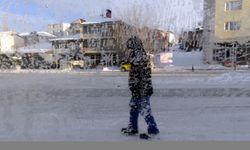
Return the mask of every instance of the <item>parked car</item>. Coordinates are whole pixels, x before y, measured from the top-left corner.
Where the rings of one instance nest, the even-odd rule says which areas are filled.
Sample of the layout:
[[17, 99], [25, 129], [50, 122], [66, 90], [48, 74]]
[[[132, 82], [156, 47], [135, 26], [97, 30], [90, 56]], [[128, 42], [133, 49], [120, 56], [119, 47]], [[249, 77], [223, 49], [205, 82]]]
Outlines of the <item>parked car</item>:
[[69, 68], [72, 69], [76, 67], [80, 68], [81, 69], [85, 68], [84, 67], [84, 61], [82, 60], [72, 60], [68, 62]]
[[233, 61], [227, 60], [223, 62], [223, 66], [228, 67], [234, 67], [238, 65], [238, 63]]
[[124, 72], [132, 70], [131, 69], [131, 64], [127, 63], [122, 63], [120, 67], [121, 71]]

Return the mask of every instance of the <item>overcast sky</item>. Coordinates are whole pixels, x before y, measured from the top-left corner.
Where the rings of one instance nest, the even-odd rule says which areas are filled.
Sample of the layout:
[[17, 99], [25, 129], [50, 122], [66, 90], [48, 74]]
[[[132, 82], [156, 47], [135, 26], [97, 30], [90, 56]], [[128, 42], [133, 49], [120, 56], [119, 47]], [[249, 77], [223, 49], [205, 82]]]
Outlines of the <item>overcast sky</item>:
[[122, 16], [122, 14], [127, 13], [126, 10], [130, 10], [131, 7], [135, 6], [141, 7], [141, 10], [145, 11], [144, 15], [152, 16], [156, 15], [155, 19], [157, 19], [159, 23], [159, 28], [167, 30], [169, 29], [173, 30], [183, 28], [190, 28], [195, 26], [198, 22], [202, 20], [202, 0], [71, 0], [73, 1], [67, 0], [0, 0], [0, 21], [1, 25], [7, 25], [13, 30], [20, 32], [30, 31], [37, 30], [45, 30], [48, 23], [66, 22], [70, 22], [76, 19], [81, 18], [86, 18], [90, 16], [94, 16], [99, 15], [107, 8], [112, 9], [114, 17], [118, 18]]

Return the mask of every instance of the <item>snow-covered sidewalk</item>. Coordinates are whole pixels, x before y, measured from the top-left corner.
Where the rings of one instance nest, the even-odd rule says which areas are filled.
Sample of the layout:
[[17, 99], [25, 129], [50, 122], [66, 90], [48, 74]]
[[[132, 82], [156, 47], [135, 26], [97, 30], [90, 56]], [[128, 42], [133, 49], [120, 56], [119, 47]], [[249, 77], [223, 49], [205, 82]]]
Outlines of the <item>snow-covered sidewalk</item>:
[[[128, 104], [130, 97], [127, 85], [127, 76], [112, 76], [112, 74], [103, 75], [67, 74], [69, 73], [54, 74], [27, 73], [23, 74], [0, 74], [0, 140], [3, 141], [129, 141], [138, 139], [134, 137], [125, 137], [120, 134], [120, 128], [126, 126], [128, 119], [128, 113], [129, 109]], [[226, 74], [214, 76], [187, 77], [179, 76], [154, 76], [153, 81], [155, 90], [155, 94], [152, 98], [152, 109], [161, 131], [160, 138], [164, 141], [181, 141], [220, 140], [224, 141], [250, 140], [250, 133], [248, 132], [250, 128], [250, 104], [249, 100], [250, 94], [250, 73], [242, 73], [232, 72]], [[144, 132], [146, 128], [144, 121], [140, 119], [140, 131]]]

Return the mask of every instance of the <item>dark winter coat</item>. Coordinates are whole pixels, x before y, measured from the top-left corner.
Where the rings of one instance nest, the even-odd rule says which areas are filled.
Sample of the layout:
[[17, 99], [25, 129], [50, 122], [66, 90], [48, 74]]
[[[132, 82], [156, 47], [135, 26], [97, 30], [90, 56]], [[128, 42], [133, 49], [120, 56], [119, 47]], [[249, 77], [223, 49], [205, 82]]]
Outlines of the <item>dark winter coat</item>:
[[127, 48], [130, 50], [128, 59], [127, 60], [131, 65], [131, 69], [129, 75], [129, 87], [132, 93], [132, 96], [140, 97], [143, 96], [150, 96], [153, 94], [153, 90], [151, 78], [151, 70], [149, 58], [146, 53], [145, 49], [143, 47], [142, 41], [137, 37], [131, 37], [127, 42]]

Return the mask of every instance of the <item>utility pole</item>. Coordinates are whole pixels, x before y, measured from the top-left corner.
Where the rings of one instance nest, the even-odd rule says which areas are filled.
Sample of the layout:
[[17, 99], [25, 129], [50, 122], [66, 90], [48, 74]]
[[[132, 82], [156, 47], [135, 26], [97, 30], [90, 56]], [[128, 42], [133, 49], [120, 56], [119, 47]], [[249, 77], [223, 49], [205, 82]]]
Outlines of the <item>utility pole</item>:
[[234, 61], [233, 59], [233, 66], [235, 72], [237, 69], [237, 49], [236, 45], [238, 44], [234, 43], [233, 48], [234, 56], [233, 54], [234, 58], [233, 57]]

